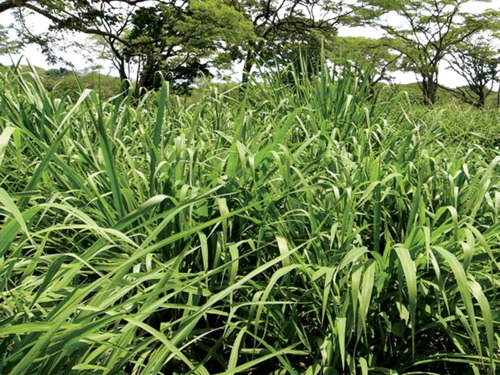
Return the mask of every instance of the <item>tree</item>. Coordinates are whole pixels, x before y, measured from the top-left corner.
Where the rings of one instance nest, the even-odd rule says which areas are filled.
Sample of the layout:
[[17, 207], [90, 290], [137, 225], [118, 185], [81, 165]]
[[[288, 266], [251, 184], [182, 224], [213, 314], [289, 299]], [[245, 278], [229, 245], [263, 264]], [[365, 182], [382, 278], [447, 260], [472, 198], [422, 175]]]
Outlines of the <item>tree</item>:
[[[420, 85], [425, 103], [431, 104], [435, 103], [438, 86], [438, 79], [439, 65], [455, 46], [481, 31], [489, 28], [498, 21], [499, 12], [490, 10], [480, 14], [473, 14], [463, 11], [463, 5], [472, 1], [470, 0], [445, 1], [427, 0], [361, 0], [365, 7], [364, 12], [371, 11], [374, 18], [373, 24], [378, 25], [392, 38], [389, 46], [399, 51], [404, 57], [400, 66], [402, 70], [415, 72], [420, 78]], [[386, 16], [391, 15], [398, 15], [397, 24], [387, 21], [395, 18]], [[478, 0], [478, 2], [486, 2], [489, 0]]]
[[[138, 71], [137, 88], [143, 87], [152, 88], [155, 71], [161, 71], [173, 81], [178, 83], [177, 87], [185, 87], [196, 76], [202, 73], [208, 73], [208, 68], [215, 65], [219, 66], [228, 61], [228, 56], [234, 53], [234, 45], [245, 45], [245, 41], [252, 37], [252, 27], [234, 7], [223, 0], [206, 0], [202, 1], [180, 0], [149, 1], [135, 0], [124, 1], [112, 0], [102, 1], [86, 0], [28, 1], [15, 0], [6, 3], [13, 9], [18, 20], [16, 29], [26, 42], [38, 44], [50, 61], [55, 62], [58, 58], [57, 49], [62, 46], [56, 42], [64, 40], [67, 32], [84, 33], [93, 37], [94, 44], [104, 47], [101, 54], [111, 60], [123, 80], [131, 79], [130, 74], [133, 70]], [[42, 14], [52, 22], [48, 33], [34, 35], [26, 25], [25, 19], [32, 13]], [[7, 9], [2, 1], [0, 9]]]
[[457, 44], [453, 49], [449, 58], [450, 68], [457, 73], [467, 81], [468, 85], [467, 87], [454, 90], [462, 99], [469, 103], [478, 107], [484, 106], [486, 97], [490, 94], [500, 69], [500, 50], [494, 48], [493, 40], [483, 37], [475, 39], [470, 38], [461, 43]]
[[377, 39], [364, 37], [337, 37], [333, 43], [331, 57], [332, 61], [338, 65], [348, 63], [353, 70], [361, 77], [369, 80], [368, 84], [372, 87], [380, 82], [391, 82], [391, 77], [390, 73], [398, 70], [398, 63], [401, 59], [401, 53], [389, 47], [392, 44], [388, 38]]
[[[335, 35], [338, 25], [356, 20], [356, 15], [349, 0], [206, 0], [202, 1], [178, 0], [158, 0], [154, 1], [138, 0], [43, 0], [39, 1], [23, 0], [0, 1], [0, 12], [9, 9], [16, 9], [18, 30], [26, 42], [39, 44], [46, 55], [55, 62], [59, 58], [55, 42], [62, 32], [82, 32], [97, 39], [99, 44], [105, 47], [103, 55], [110, 57], [122, 79], [130, 78], [130, 65], [139, 64], [139, 85], [150, 86], [154, 70], [163, 70], [169, 76], [182, 82], [194, 72], [207, 72], [210, 66], [222, 66], [230, 61], [244, 61], [244, 81], [258, 58], [267, 58], [278, 50], [283, 58], [298, 56], [298, 49], [308, 49], [312, 40], [317, 48], [321, 39]], [[34, 13], [42, 14], [52, 22], [49, 33], [33, 35], [24, 21], [28, 15]], [[292, 47], [292, 53], [282, 50], [283, 46]]]
[[[247, 48], [240, 51], [239, 59], [243, 61], [243, 82], [245, 82], [258, 58], [266, 60], [277, 52], [287, 58], [298, 55], [298, 51], [307, 45], [307, 41], [314, 41], [317, 46], [318, 35], [329, 37], [335, 35], [339, 24], [354, 22], [355, 14], [349, 1], [341, 0], [245, 0], [239, 1], [233, 0], [229, 2], [252, 24], [255, 37], [249, 40]], [[292, 48], [292, 53], [284, 53], [283, 47]]]
[[296, 79], [295, 75], [310, 77], [314, 75], [322, 62], [322, 58], [326, 56], [324, 52], [330, 50], [332, 35], [321, 29], [309, 29], [299, 33], [291, 33], [283, 31], [277, 32], [272, 41], [268, 41], [269, 45], [264, 48], [259, 57], [259, 60], [268, 66], [279, 70], [282, 74], [281, 78], [285, 82], [292, 85], [296, 83]]
[[140, 73], [137, 83], [137, 87], [153, 88], [155, 84], [155, 72], [162, 72], [165, 78], [171, 81], [179, 91], [185, 91], [193, 81], [201, 74], [210, 75], [209, 68], [214, 67], [223, 68], [228, 67], [232, 64], [235, 47], [244, 45], [252, 36], [252, 26], [239, 12], [222, 0], [206, 0], [202, 1], [187, 1], [182, 4], [162, 4], [152, 7], [137, 9], [132, 18], [132, 28], [125, 38], [128, 44], [124, 46], [124, 54], [126, 61], [134, 60]]

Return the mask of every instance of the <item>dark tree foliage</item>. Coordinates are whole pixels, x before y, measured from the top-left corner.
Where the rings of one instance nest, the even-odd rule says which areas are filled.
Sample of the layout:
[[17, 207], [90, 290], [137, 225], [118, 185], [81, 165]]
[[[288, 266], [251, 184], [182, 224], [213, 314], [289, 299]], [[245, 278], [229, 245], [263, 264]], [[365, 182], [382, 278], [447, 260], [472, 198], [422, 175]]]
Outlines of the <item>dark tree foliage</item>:
[[321, 38], [331, 38], [336, 34], [338, 26], [342, 24], [357, 22], [356, 14], [350, 2], [343, 0], [247, 0], [238, 1], [234, 0], [230, 2], [252, 23], [255, 39], [250, 40], [247, 49], [241, 51], [241, 58], [244, 62], [243, 69], [243, 80], [244, 82], [258, 59], [269, 60], [269, 56], [276, 54], [279, 59], [286, 58], [280, 62], [284, 64], [298, 59], [299, 50], [314, 52], [309, 54], [310, 57], [317, 54], [317, 47]]
[[54, 69], [50, 69], [45, 72], [46, 75], [55, 78], [63, 78], [69, 76], [72, 72], [73, 71], [60, 67], [62, 68]]
[[244, 45], [251, 34], [251, 27], [237, 10], [220, 0], [211, 0], [203, 2], [191, 1], [180, 2], [169, 4], [160, 4], [153, 7], [139, 8], [134, 14], [131, 21], [131, 30], [126, 37], [128, 45], [124, 50], [125, 57], [128, 62], [132, 60], [136, 62], [139, 74], [137, 87], [154, 88], [159, 81], [154, 79], [157, 72], [163, 73], [164, 78], [172, 82], [173, 88], [181, 92], [185, 91], [198, 76], [210, 74], [209, 67], [230, 67], [233, 60], [232, 55], [235, 46]]
[[[20, 1], [2, 2], [1, 12], [13, 8], [17, 19], [16, 28], [26, 43], [36, 43], [51, 62], [59, 62], [58, 51], [66, 37], [68, 32], [83, 33], [94, 37], [106, 50], [105, 55], [111, 61], [118, 71], [121, 79], [132, 80], [131, 72], [138, 71], [137, 88], [153, 88], [155, 72], [161, 72], [168, 79], [175, 83], [175, 88], [184, 89], [200, 74], [208, 74], [210, 66], [225, 67], [231, 61], [236, 45], [245, 48], [246, 41], [253, 38], [252, 27], [233, 6], [224, 0], [186, 1], [167, 0], [163, 1], [127, 1], [107, 0], [100, 1], [81, 0], [63, 1]], [[42, 15], [51, 21], [49, 32], [40, 34], [33, 34], [25, 21], [27, 16], [34, 13]]]

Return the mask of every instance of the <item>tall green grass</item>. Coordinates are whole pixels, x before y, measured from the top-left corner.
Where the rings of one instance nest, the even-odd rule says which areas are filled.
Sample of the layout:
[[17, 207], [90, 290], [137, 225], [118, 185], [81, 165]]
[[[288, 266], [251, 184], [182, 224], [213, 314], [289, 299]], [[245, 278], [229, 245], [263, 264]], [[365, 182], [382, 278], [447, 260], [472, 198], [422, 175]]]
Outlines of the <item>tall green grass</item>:
[[168, 85], [137, 100], [129, 92], [103, 102], [94, 91], [84, 91], [77, 101], [54, 98], [35, 74], [29, 77], [15, 72], [4, 76], [0, 107], [0, 374], [413, 374], [494, 373], [499, 366], [500, 204], [499, 154], [492, 148], [468, 148], [452, 139], [440, 141], [402, 110], [404, 98], [378, 99], [360, 77], [323, 68], [311, 76], [291, 67], [287, 72], [264, 74], [262, 79], [246, 85], [239, 95], [212, 90], [196, 104], [188, 105], [169, 93]]

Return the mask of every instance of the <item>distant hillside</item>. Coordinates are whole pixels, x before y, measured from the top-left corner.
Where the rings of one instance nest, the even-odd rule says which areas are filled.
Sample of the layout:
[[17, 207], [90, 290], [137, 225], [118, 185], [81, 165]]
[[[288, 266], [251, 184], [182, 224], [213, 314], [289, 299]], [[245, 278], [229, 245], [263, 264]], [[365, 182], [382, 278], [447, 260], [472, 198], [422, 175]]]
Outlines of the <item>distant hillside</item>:
[[[62, 68], [52, 69], [46, 70], [38, 67], [34, 67], [37, 73], [48, 90], [58, 97], [68, 96], [72, 98], [78, 97], [82, 89], [93, 89], [100, 92], [103, 98], [109, 98], [119, 93], [120, 81], [118, 78], [105, 75], [93, 71], [87, 72], [77, 72]], [[28, 66], [21, 66], [20, 70], [28, 72], [32, 69]], [[0, 65], [0, 72], [7, 72], [9, 67]]]
[[[68, 96], [74, 99], [78, 97], [82, 89], [93, 89], [100, 92], [103, 98], [109, 98], [118, 94], [120, 89], [120, 82], [119, 78], [106, 75], [94, 71], [86, 72], [77, 72], [62, 68], [51, 69], [47, 70], [37, 67], [34, 68], [40, 77], [48, 90], [58, 97]], [[221, 92], [235, 88], [238, 84], [233, 82], [223, 83], [212, 83], [209, 85], [207, 81], [200, 80], [196, 86], [184, 97], [187, 102], [192, 103], [199, 101], [206, 93], [215, 87]], [[396, 84], [389, 87], [397, 92], [407, 92], [411, 102], [416, 103], [421, 102], [422, 96], [418, 82], [406, 84]], [[443, 105], [451, 103], [461, 103], [461, 100], [448, 91], [443, 89], [438, 89], [436, 105]], [[486, 107], [495, 107], [497, 104], [497, 92], [492, 92], [488, 97], [486, 101]], [[9, 68], [0, 64], [0, 72], [6, 72]], [[29, 72], [31, 67], [25, 66], [21, 66], [21, 70]], [[231, 90], [231, 95], [236, 95], [238, 90]]]

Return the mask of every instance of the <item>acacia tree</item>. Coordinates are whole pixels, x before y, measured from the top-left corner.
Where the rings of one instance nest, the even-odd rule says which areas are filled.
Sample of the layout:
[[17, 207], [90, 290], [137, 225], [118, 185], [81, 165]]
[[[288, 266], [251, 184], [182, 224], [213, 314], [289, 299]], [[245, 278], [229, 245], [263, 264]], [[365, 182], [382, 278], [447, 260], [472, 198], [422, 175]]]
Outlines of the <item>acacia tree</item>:
[[[312, 40], [317, 46], [318, 36], [329, 38], [334, 35], [341, 24], [352, 23], [359, 20], [350, 1], [341, 0], [232, 0], [230, 2], [252, 25], [255, 38], [250, 39], [246, 48], [240, 51], [239, 59], [243, 61], [243, 79], [244, 83], [258, 59], [269, 60], [269, 56], [276, 54], [282, 54], [284, 58], [297, 57], [299, 49], [304, 49]], [[292, 48], [292, 53], [287, 53], [282, 47]]]
[[389, 47], [391, 41], [386, 38], [377, 39], [364, 37], [337, 37], [334, 41], [330, 55], [333, 62], [337, 64], [343, 64], [348, 63], [353, 70], [361, 77], [369, 80], [368, 84], [372, 87], [380, 82], [391, 82], [392, 78], [390, 73], [396, 71], [401, 58], [401, 53]]
[[[209, 0], [199, 1], [177, 0], [150, 1], [134, 0], [104, 0], [100, 1], [88, 0], [10, 0], [1, 2], [0, 10], [17, 9], [18, 24], [26, 41], [39, 44], [46, 55], [50, 57], [58, 56], [53, 47], [59, 31], [81, 32], [98, 37], [105, 46], [122, 79], [129, 78], [128, 65], [132, 62], [140, 64], [140, 72], [147, 75], [141, 81], [150, 82], [152, 72], [163, 67], [161, 61], [169, 61], [176, 65], [182, 66], [186, 73], [196, 66], [196, 71], [207, 71], [206, 61], [212, 58], [219, 62], [228, 58], [244, 61], [244, 78], [249, 74], [257, 59], [268, 56], [288, 41], [286, 36], [300, 37], [304, 41], [311, 40], [310, 35], [321, 33], [325, 36], [334, 35], [337, 25], [354, 19], [354, 11], [346, 0]], [[25, 25], [24, 20], [31, 11], [43, 15], [51, 21], [50, 33], [34, 36]], [[167, 68], [169, 74], [175, 76], [174, 69]], [[177, 51], [183, 51], [179, 60], [176, 55]], [[206, 18], [202, 21], [197, 15], [202, 15]], [[230, 12], [228, 6], [238, 13]], [[200, 10], [204, 6], [211, 9]], [[226, 54], [219, 53], [222, 48]], [[300, 43], [302, 47], [308, 43]]]
[[[247, 77], [258, 58], [266, 58], [277, 52], [287, 58], [298, 54], [298, 50], [309, 46], [312, 39], [317, 47], [321, 38], [327, 38], [335, 34], [338, 25], [358, 20], [351, 1], [347, 0], [208, 0], [200, 1], [178, 0], [158, 0], [154, 1], [138, 0], [44, 0], [38, 1], [24, 0], [0, 1], [1, 10], [16, 9], [18, 30], [28, 43], [37, 43], [49, 58], [58, 58], [54, 42], [61, 31], [81, 32], [97, 37], [106, 50], [104, 55], [110, 56], [122, 79], [130, 78], [129, 70], [130, 62], [139, 64], [139, 70], [145, 77], [139, 77], [139, 85], [148, 85], [155, 69], [165, 70], [173, 78], [183, 69], [182, 77], [194, 71], [208, 71], [207, 61], [220, 63], [229, 59], [244, 61], [243, 80]], [[43, 15], [52, 22], [49, 33], [33, 35], [28, 27], [24, 27], [26, 16], [33, 12]], [[286, 53], [280, 48], [285, 46], [293, 48], [293, 54]], [[161, 61], [169, 61], [174, 67], [164, 65]], [[237, 12], [230, 12], [229, 7]], [[210, 8], [201, 11], [202, 7]]]
[[[422, 91], [424, 102], [430, 104], [435, 103], [438, 86], [438, 79], [439, 65], [455, 46], [470, 37], [490, 27], [499, 18], [499, 12], [490, 10], [479, 14], [472, 14], [463, 10], [465, 4], [472, 0], [441, 1], [431, 0], [362, 0], [366, 11], [371, 10], [375, 16], [373, 23], [382, 28], [391, 39], [390, 47], [399, 51], [404, 57], [400, 66], [402, 70], [415, 72], [420, 78], [419, 83]], [[398, 16], [395, 23], [393, 17], [386, 17], [391, 14]], [[477, 0], [477, 2], [488, 2], [488, 0]]]
[[467, 81], [468, 85], [467, 87], [454, 90], [462, 99], [471, 104], [478, 107], [484, 106], [486, 98], [492, 91], [493, 85], [500, 70], [500, 50], [496, 49], [492, 40], [483, 37], [476, 39], [470, 39], [458, 44], [454, 47], [448, 60], [452, 69]]
[[[245, 18], [225, 0], [159, 0], [155, 1], [131, 0], [104, 0], [100, 1], [86, 0], [28, 1], [16, 0], [2, 3], [2, 11], [14, 8], [17, 19], [16, 26], [19, 33], [27, 43], [36, 43], [41, 47], [44, 54], [54, 62], [58, 56], [57, 40], [63, 40], [68, 31], [84, 33], [93, 36], [102, 49], [102, 56], [106, 56], [118, 70], [121, 79], [132, 79], [130, 65], [135, 65], [135, 71], [139, 72], [137, 79], [137, 88], [143, 87], [152, 88], [155, 71], [161, 71], [180, 87], [186, 87], [197, 75], [208, 72], [210, 66], [222, 66], [234, 52], [235, 45], [245, 45], [246, 41], [252, 37], [252, 28]], [[26, 22], [27, 17], [34, 12], [44, 16], [51, 21], [49, 32], [40, 34], [33, 34]]]
[[[275, 34], [273, 38], [260, 54], [258, 59], [269, 65], [282, 71], [293, 66], [293, 72], [302, 75], [312, 76], [321, 62], [322, 58], [324, 52], [330, 51], [332, 35], [323, 29], [307, 29], [300, 33], [296, 32], [288, 32], [283, 30]], [[290, 80], [293, 81], [293, 77], [292, 70], [287, 70], [290, 75]]]
[[125, 47], [124, 52], [127, 61], [133, 60], [137, 63], [140, 74], [137, 83], [138, 87], [154, 88], [154, 77], [156, 72], [162, 72], [166, 78], [174, 83], [176, 88], [182, 91], [188, 88], [192, 81], [201, 74], [209, 74], [209, 67], [230, 67], [236, 46], [243, 46], [251, 38], [252, 32], [251, 24], [236, 10], [221, 0], [207, 0], [203, 1], [187, 1], [168, 4], [161, 4], [151, 7], [138, 9], [132, 17], [132, 27], [126, 38], [129, 44]]

